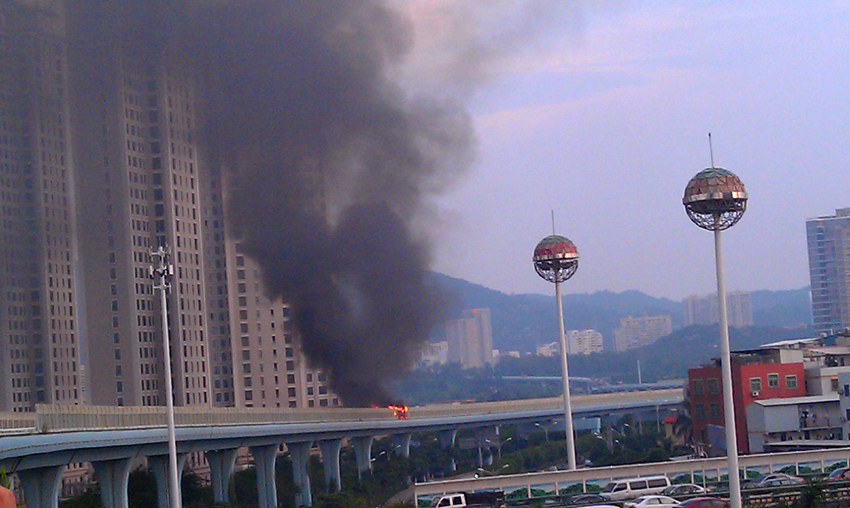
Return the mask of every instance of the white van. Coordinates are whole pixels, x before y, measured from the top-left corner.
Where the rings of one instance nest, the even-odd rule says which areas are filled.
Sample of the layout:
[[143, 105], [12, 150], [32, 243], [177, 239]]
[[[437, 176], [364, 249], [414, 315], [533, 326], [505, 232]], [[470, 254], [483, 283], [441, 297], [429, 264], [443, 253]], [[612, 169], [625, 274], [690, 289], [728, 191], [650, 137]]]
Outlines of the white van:
[[608, 483], [602, 490], [600, 494], [610, 500], [617, 501], [632, 499], [643, 495], [660, 494], [663, 490], [671, 485], [670, 481], [665, 475], [620, 479]]

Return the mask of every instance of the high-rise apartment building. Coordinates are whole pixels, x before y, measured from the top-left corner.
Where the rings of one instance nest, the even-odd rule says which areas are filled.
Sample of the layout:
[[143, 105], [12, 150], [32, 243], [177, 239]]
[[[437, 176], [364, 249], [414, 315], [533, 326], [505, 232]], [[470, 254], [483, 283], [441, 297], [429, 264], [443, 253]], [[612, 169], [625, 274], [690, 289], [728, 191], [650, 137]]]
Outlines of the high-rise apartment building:
[[[717, 297], [716, 293], [710, 295], [686, 297], [683, 301], [686, 326], [697, 324], [702, 325], [708, 325], [720, 322]], [[726, 294], [727, 308], [727, 317], [730, 326], [737, 327], [753, 326], [753, 314], [751, 292], [737, 291]]]
[[[293, 326], [291, 307], [279, 298], [271, 297], [265, 286], [261, 266], [245, 254], [240, 230], [226, 218], [228, 213], [228, 193], [239, 185], [240, 167], [217, 171], [215, 162], [205, 169], [203, 207], [207, 280], [207, 304], [210, 309], [209, 318], [214, 404], [218, 406], [299, 408], [341, 405], [340, 399], [330, 390], [326, 372], [310, 367], [301, 349], [300, 338]], [[325, 216], [324, 187], [322, 169], [314, 164], [304, 164], [298, 176], [309, 202], [301, 203], [304, 212]]]
[[492, 331], [489, 308], [465, 310], [460, 318], [449, 321], [446, 326], [448, 346], [448, 353], [449, 361], [460, 363], [463, 368], [479, 368], [487, 364], [491, 365], [495, 363], [493, 353]]
[[806, 227], [809, 262], [813, 321], [816, 331], [823, 333], [834, 333], [850, 327], [850, 208], [837, 209], [835, 216], [826, 216], [806, 220]]
[[[121, 43], [102, 34], [114, 29], [116, 3], [87, 4], [86, 14], [59, 0], [22, 0], [0, 3], [0, 234], [0, 411], [30, 411], [36, 403], [124, 405], [164, 405], [162, 311], [149, 274], [152, 249], [166, 245], [175, 271], [167, 299], [175, 404], [207, 406], [303, 407], [339, 405], [326, 374], [307, 365], [286, 303], [266, 295], [259, 266], [244, 254], [239, 233], [227, 219], [227, 172], [213, 154], [202, 162], [203, 150], [197, 130], [205, 104], [198, 99], [197, 78], [170, 48], [152, 52], [139, 40], [127, 36]], [[310, 213], [324, 213], [324, 181], [320, 169], [306, 163], [301, 176], [310, 202], [301, 204]], [[101, 16], [91, 16], [91, 9], [102, 9]]]
[[2, 238], [0, 249], [0, 411], [31, 411], [36, 403], [77, 404], [84, 401], [82, 348], [80, 342], [80, 294], [77, 277], [75, 194], [69, 107], [68, 67], [65, 19], [60, 5], [40, 1], [0, 2], [0, 234]]
[[[195, 89], [190, 75], [167, 55], [150, 59], [100, 36], [104, 27], [86, 25], [87, 20], [76, 20], [75, 49], [71, 55], [71, 71], [74, 78], [74, 133], [80, 197], [80, 240], [84, 280], [91, 401], [98, 405], [164, 405], [160, 298], [154, 292], [149, 272], [152, 248], [167, 246], [174, 269], [167, 309], [176, 405], [209, 405], [211, 384], [206, 329], [202, 232]], [[113, 4], [100, 4], [104, 11], [117, 7]]]
[[667, 315], [661, 316], [653, 316], [629, 317], [621, 319], [621, 326], [614, 331], [615, 337], [615, 351], [624, 351], [651, 344], [662, 337], [672, 333], [671, 317]]

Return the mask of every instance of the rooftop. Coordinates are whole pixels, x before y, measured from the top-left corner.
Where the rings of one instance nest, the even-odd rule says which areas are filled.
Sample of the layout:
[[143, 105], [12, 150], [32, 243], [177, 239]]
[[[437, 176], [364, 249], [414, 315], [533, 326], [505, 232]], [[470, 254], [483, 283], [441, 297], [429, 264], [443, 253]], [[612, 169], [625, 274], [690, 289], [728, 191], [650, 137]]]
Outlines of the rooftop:
[[801, 404], [812, 404], [830, 402], [839, 402], [839, 396], [836, 392], [832, 394], [785, 398], [777, 398], [760, 400], [754, 401], [754, 403], [765, 407], [771, 407], [792, 405]]

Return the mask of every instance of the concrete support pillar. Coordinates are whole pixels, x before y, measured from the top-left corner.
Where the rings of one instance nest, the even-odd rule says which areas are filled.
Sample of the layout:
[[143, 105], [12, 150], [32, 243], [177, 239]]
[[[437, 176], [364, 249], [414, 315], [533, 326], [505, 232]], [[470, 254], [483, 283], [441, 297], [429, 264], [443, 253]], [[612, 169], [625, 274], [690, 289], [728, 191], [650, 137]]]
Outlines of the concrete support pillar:
[[[291, 458], [293, 470], [293, 479], [297, 489], [295, 496], [295, 506], [312, 506], [312, 496], [309, 476], [308, 471], [308, 461], [312, 442], [298, 442], [296, 443], [287, 443], [287, 447]], [[338, 467], [338, 447], [337, 445], [337, 469]]]
[[410, 454], [410, 446], [411, 436], [410, 432], [405, 434], [397, 434], [392, 436], [391, 440], [393, 444], [393, 453], [401, 456], [407, 458]]
[[277, 497], [275, 477], [275, 464], [278, 452], [279, 445], [275, 444], [271, 445], [255, 446], [250, 447], [250, 452], [254, 459], [257, 479], [258, 503], [258, 508], [277, 508]]
[[95, 471], [103, 505], [107, 508], [128, 508], [128, 483], [132, 460], [128, 458], [122, 459], [94, 462], [92, 464]]
[[331, 440], [319, 441], [319, 446], [321, 450], [324, 469], [324, 475], [327, 491], [329, 493], [341, 491], [341, 481], [339, 457], [340, 457], [341, 439]]
[[[169, 505], [169, 476], [168, 472], [169, 468], [169, 455], [157, 455], [148, 457], [148, 467], [155, 477], [157, 488], [157, 504], [158, 508], [168, 508], [175, 505]], [[185, 464], [186, 458], [186, 454], [178, 454], [178, 476], [182, 478], [183, 469]], [[181, 489], [178, 485], [178, 493]]]
[[478, 467], [483, 469], [484, 465], [483, 452], [482, 448], [486, 447], [486, 437], [488, 434], [488, 428], [476, 428], [475, 434], [478, 452]]
[[[438, 436], [441, 448], [450, 450], [454, 448], [457, 433], [457, 429], [451, 429], [449, 430], [443, 430], [438, 432]], [[454, 457], [451, 457], [451, 461], [449, 466], [449, 470], [453, 472], [457, 470], [456, 462]], [[450, 454], [453, 452], [449, 452]]]
[[58, 508], [58, 499], [61, 483], [61, 477], [65, 469], [64, 465], [23, 470], [16, 473], [23, 489], [27, 508]]
[[229, 503], [229, 489], [230, 479], [233, 472], [235, 463], [237, 456], [238, 449], [226, 449], [224, 450], [206, 451], [205, 456], [210, 466], [211, 474], [211, 485], [213, 489], [214, 502], [224, 504]]
[[355, 452], [356, 463], [358, 470], [358, 478], [362, 478], [362, 473], [366, 471], [371, 471], [371, 447], [373, 440], [373, 436], [359, 436], [351, 439]]
[[457, 433], [457, 429], [452, 429], [448, 430], [444, 430], [439, 432], [439, 438], [442, 449], [452, 448], [454, 447]]

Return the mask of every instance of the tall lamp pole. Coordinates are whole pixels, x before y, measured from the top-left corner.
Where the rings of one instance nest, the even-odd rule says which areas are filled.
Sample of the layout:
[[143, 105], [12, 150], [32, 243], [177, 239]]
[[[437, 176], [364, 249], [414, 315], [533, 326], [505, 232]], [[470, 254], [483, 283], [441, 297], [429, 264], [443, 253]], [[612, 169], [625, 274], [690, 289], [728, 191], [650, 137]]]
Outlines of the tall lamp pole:
[[730, 346], [729, 341], [725, 285], [723, 274], [721, 243], [721, 231], [730, 228], [740, 220], [746, 209], [748, 196], [743, 183], [736, 175], [726, 169], [715, 167], [712, 159], [712, 167], [702, 170], [690, 180], [684, 192], [683, 203], [689, 217], [698, 227], [714, 232], [718, 305], [720, 324], [721, 355], [728, 476], [730, 481], [730, 494], [731, 508], [741, 508], [742, 503], [733, 395]]
[[170, 261], [168, 249], [160, 246], [155, 250], [151, 252], [152, 261], [157, 260], [157, 265], [151, 264], [149, 268], [150, 277], [154, 280], [153, 289], [160, 291], [161, 299], [161, 310], [163, 345], [163, 354], [166, 400], [167, 425], [168, 430], [169, 470], [169, 495], [171, 508], [181, 508], [181, 502], [179, 487], [179, 479], [177, 461], [175, 423], [173, 397], [173, 386], [171, 364], [167, 301], [166, 294], [170, 287], [170, 279], [174, 274], [174, 268]]
[[533, 256], [534, 267], [539, 276], [555, 285], [555, 294], [558, 318], [562, 374], [564, 407], [565, 411], [565, 428], [568, 464], [568, 470], [576, 470], [576, 460], [572, 416], [570, 399], [567, 354], [562, 303], [560, 289], [560, 283], [569, 279], [575, 274], [578, 265], [579, 255], [575, 246], [570, 240], [565, 237], [557, 235], [550, 235], [543, 239], [535, 248]]

